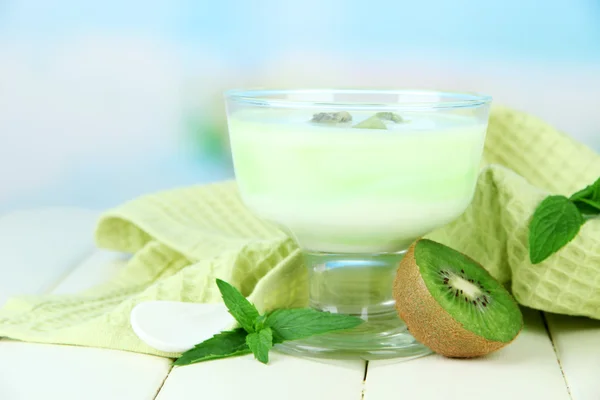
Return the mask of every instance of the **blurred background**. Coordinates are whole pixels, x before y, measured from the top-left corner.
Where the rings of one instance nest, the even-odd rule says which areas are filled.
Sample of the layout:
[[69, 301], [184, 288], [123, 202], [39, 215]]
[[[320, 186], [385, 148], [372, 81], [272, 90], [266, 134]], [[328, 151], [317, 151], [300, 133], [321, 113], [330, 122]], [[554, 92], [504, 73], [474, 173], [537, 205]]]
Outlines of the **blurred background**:
[[232, 178], [233, 174], [228, 154], [222, 91], [239, 87], [415, 87], [483, 92], [494, 96], [495, 102], [533, 113], [600, 151], [600, 0], [431, 0], [427, 1], [259, 0], [250, 1], [134, 0], [4, 0], [0, 2], [0, 211], [43, 206], [77, 206], [104, 209], [149, 191]]

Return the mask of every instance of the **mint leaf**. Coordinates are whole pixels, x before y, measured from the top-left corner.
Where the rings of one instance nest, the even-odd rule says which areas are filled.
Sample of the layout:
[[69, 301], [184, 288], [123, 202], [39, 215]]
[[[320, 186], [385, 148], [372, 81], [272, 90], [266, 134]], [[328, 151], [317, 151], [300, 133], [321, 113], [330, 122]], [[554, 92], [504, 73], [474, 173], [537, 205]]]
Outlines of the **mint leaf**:
[[223, 280], [217, 279], [216, 282], [221, 293], [225, 304], [229, 310], [231, 314], [241, 326], [243, 328], [249, 333], [254, 332], [254, 324], [259, 316], [259, 313], [255, 306], [251, 303], [233, 286]]
[[364, 322], [362, 319], [352, 316], [319, 311], [314, 309], [306, 308], [301, 309], [281, 309], [271, 312], [266, 318], [265, 325], [270, 327], [273, 331], [274, 340], [278, 343], [287, 340], [295, 340], [329, 332], [353, 328]]
[[600, 177], [592, 184], [587, 186], [583, 189], [573, 194], [570, 198], [570, 200], [574, 201], [586, 198], [594, 200], [600, 200]]
[[254, 330], [257, 332], [265, 328], [266, 315], [261, 315], [255, 320], [254, 325]]
[[268, 355], [270, 350], [273, 346], [273, 339], [272, 330], [268, 327], [267, 327], [257, 332], [248, 334], [246, 341], [247, 345], [254, 355], [257, 360], [265, 364], [268, 363], [269, 359]]
[[252, 353], [246, 342], [247, 333], [243, 328], [239, 328], [232, 331], [228, 331], [222, 332], [203, 342], [197, 345], [193, 348], [183, 353], [174, 363], [174, 365], [186, 365], [211, 360]]
[[540, 263], [572, 240], [577, 234], [581, 226], [584, 222], [582, 215], [574, 203], [564, 196], [548, 196], [539, 204], [534, 213], [529, 226], [529, 251], [530, 261], [534, 264]]
[[592, 215], [600, 214], [600, 178], [592, 184], [587, 186], [583, 189], [573, 194], [570, 198], [575, 204], [580, 211], [585, 214]]
[[574, 201], [575, 205], [581, 213], [588, 215], [593, 215], [600, 214], [600, 202], [595, 200], [587, 199], [582, 199]]

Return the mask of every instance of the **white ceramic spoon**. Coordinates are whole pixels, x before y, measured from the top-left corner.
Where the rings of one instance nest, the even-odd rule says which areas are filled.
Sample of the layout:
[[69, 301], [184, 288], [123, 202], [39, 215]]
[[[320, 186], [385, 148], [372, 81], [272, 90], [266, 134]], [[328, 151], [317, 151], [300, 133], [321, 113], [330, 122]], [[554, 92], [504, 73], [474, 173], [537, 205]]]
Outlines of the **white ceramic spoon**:
[[153, 348], [165, 352], [182, 353], [192, 348], [197, 344], [224, 330], [230, 329], [235, 325], [235, 321], [223, 303], [213, 304], [188, 303], [173, 301], [150, 301], [141, 303], [134, 307], [130, 316], [130, 321], [135, 334], [144, 342]]

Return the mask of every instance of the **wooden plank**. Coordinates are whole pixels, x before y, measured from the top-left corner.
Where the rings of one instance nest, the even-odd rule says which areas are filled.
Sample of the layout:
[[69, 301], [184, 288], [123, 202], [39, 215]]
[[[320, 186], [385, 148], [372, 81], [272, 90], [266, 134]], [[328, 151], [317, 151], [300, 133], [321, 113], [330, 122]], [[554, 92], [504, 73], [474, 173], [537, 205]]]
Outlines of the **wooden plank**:
[[93, 250], [93, 229], [97, 216], [96, 212], [79, 209], [51, 208], [27, 211], [18, 211], [0, 216], [0, 306], [11, 296], [22, 294], [41, 294], [51, 289]]
[[553, 342], [567, 383], [573, 400], [600, 400], [600, 321], [586, 318], [566, 316], [546, 313], [546, 318]]
[[[121, 400], [153, 400], [170, 369], [170, 360], [162, 358], [113, 350], [68, 346], [36, 344], [2, 340], [0, 344], [0, 399], [21, 400], [28, 399], [98, 400], [102, 399]], [[9, 294], [45, 292], [45, 288], [53, 288], [52, 292], [57, 294], [74, 293], [106, 281], [124, 265], [125, 255], [96, 250], [81, 263], [81, 257], [92, 249], [91, 238], [95, 218], [87, 217], [78, 210], [62, 210], [58, 212], [42, 212], [20, 213], [0, 220], [0, 230], [3, 247], [7, 245], [4, 239], [12, 232], [20, 233], [10, 238], [10, 247], [0, 249], [0, 281], [13, 290]]]
[[361, 396], [365, 365], [363, 361], [343, 361], [303, 359], [273, 352], [269, 365], [260, 364], [251, 355], [213, 361], [175, 368], [168, 377], [158, 396], [158, 400], [235, 399], [288, 400], [360, 400]]
[[15, 342], [6, 340], [0, 343], [0, 399], [13, 400], [50, 399], [73, 400], [152, 400], [171, 367], [164, 359], [126, 352], [103, 349]]
[[405, 362], [375, 361], [369, 363], [365, 387], [365, 400], [387, 400], [393, 397], [415, 400], [428, 400], [475, 399], [484, 398], [488, 400], [524, 399], [569, 400], [569, 394], [559, 367], [553, 347], [539, 313], [532, 310], [524, 310], [526, 327], [512, 344], [483, 358], [467, 360], [448, 359], [437, 355], [433, 355]]

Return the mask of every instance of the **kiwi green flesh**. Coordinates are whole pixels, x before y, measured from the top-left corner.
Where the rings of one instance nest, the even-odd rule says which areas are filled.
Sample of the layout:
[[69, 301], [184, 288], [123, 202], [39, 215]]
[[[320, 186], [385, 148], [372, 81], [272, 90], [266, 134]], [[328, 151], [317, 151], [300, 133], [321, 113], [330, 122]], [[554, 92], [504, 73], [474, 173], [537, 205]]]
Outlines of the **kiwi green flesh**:
[[418, 242], [415, 247], [415, 260], [425, 284], [431, 295], [438, 303], [447, 312], [468, 331], [490, 340], [508, 343], [514, 339], [522, 328], [523, 321], [521, 311], [510, 293], [481, 266], [473, 260], [461, 253], [439, 243], [423, 239]]

